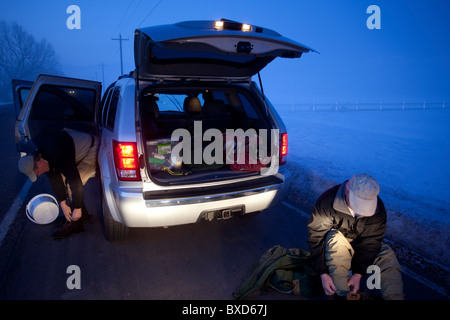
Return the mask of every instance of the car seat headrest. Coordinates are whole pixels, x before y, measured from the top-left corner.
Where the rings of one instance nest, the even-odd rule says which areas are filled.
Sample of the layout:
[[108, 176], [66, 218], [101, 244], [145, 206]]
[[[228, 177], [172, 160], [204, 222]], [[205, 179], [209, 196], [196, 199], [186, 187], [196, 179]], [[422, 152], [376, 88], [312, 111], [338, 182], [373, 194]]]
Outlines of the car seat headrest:
[[185, 112], [192, 113], [199, 113], [203, 110], [202, 109], [201, 103], [198, 97], [187, 97], [186, 99], [185, 97], [183, 108]]

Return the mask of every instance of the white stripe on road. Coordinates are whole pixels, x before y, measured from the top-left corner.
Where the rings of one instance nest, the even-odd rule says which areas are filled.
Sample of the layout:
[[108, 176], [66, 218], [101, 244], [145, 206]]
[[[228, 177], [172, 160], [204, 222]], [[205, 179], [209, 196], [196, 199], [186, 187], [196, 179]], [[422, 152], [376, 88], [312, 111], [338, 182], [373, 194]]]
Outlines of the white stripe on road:
[[22, 205], [31, 187], [32, 183], [28, 178], [24, 185], [15, 199], [13, 203], [4, 217], [0, 224], [0, 247], [4, 239], [9, 230], [9, 229]]
[[291, 205], [284, 201], [282, 201], [282, 204], [291, 209], [297, 212], [298, 213], [303, 217], [309, 219], [310, 216], [311, 215]]
[[402, 265], [401, 264], [402, 272], [412, 278], [421, 283], [427, 287], [444, 296], [449, 299], [450, 297], [448, 294], [446, 289], [435, 283], [421, 276], [409, 269]]

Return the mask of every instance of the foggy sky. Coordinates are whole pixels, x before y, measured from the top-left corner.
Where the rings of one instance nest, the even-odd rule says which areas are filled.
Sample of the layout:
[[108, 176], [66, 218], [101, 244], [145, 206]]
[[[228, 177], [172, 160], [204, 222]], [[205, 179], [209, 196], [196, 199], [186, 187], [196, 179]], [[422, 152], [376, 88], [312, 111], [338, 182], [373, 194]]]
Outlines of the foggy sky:
[[[123, 42], [124, 72], [134, 70], [133, 49], [134, 30], [139, 27], [172, 23], [189, 20], [212, 20], [226, 18], [273, 29], [285, 36], [311, 47], [320, 52], [304, 54], [301, 59], [276, 59], [262, 73], [264, 90], [273, 102], [378, 102], [422, 101], [433, 102], [450, 101], [450, 20], [450, 2], [443, 0], [422, 1], [354, 0], [335, 1], [267, 0], [228, 1], [205, 0], [133, 0], [113, 1], [43, 0], [39, 1], [17, 0], [1, 0], [0, 5], [0, 18], [8, 22], [17, 22], [38, 40], [46, 38], [54, 47], [66, 76], [105, 81], [105, 87], [120, 75], [119, 41], [110, 40], [121, 36], [130, 40]], [[368, 30], [366, 22], [371, 15], [365, 12], [370, 5], [377, 5], [381, 10], [381, 29]], [[81, 29], [68, 29], [66, 23], [70, 15], [66, 12], [69, 5], [77, 5], [81, 10]]]

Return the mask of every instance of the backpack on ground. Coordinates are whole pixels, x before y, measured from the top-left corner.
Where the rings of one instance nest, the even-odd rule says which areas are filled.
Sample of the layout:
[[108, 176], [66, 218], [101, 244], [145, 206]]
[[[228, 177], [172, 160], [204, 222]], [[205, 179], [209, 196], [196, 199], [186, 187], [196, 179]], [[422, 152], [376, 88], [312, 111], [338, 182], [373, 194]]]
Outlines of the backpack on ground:
[[290, 250], [277, 245], [269, 249], [265, 254], [254, 263], [252, 274], [232, 296], [236, 299], [241, 299], [257, 291], [266, 292], [269, 286], [282, 293], [299, 295], [307, 297], [311, 297], [320, 294], [320, 287], [321, 289], [320, 279], [313, 269], [311, 265], [310, 253], [306, 250], [293, 248]]

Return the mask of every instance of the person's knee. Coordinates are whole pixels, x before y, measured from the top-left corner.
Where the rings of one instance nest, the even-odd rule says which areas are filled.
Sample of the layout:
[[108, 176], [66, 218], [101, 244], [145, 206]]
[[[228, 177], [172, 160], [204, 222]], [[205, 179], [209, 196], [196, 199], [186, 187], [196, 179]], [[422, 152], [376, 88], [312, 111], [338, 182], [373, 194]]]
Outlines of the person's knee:
[[334, 230], [330, 230], [326, 236], [325, 251], [325, 256], [327, 265], [331, 269], [339, 268], [345, 270], [349, 270], [351, 265], [351, 261], [353, 254], [353, 249], [347, 239], [343, 235], [340, 231], [332, 229]]
[[394, 268], [400, 270], [401, 270], [401, 267], [398, 261], [397, 257], [395, 253], [387, 244], [383, 243], [382, 242], [380, 251], [376, 258], [374, 262], [375, 265], [379, 266], [382, 271], [385, 269], [390, 268]]

